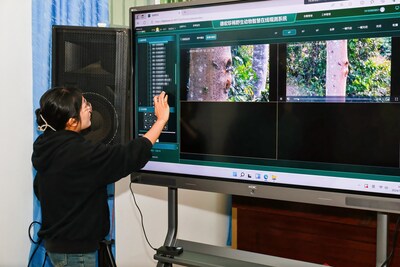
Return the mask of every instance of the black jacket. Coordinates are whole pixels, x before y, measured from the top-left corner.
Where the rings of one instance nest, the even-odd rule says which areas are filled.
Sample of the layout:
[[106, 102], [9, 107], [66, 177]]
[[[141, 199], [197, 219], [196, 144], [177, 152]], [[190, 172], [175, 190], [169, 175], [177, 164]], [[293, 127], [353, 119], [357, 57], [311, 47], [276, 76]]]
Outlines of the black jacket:
[[36, 139], [33, 146], [32, 163], [37, 172], [34, 182], [34, 191], [40, 202], [42, 213], [42, 225], [38, 236], [44, 240], [46, 249], [50, 252], [61, 253], [87, 253], [97, 251], [99, 242], [108, 234], [110, 225], [106, 186], [142, 168], [147, 163], [151, 156], [151, 142], [145, 138], [138, 138], [124, 145], [114, 145], [94, 144], [86, 140], [78, 133], [66, 130], [55, 132], [48, 130]]

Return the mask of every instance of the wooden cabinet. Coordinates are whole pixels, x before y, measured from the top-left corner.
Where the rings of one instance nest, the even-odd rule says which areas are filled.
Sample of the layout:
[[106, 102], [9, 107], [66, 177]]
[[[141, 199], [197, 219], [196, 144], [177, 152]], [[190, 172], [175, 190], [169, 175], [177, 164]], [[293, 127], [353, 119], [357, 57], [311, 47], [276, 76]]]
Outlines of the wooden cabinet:
[[[233, 247], [243, 250], [293, 259], [339, 267], [352, 267], [356, 266], [365, 267], [374, 267], [376, 260], [376, 212], [288, 202], [272, 200], [241, 197], [234, 196], [232, 201], [233, 213], [232, 233]], [[389, 236], [389, 251], [392, 247], [392, 242], [397, 215], [390, 215]], [[396, 248], [391, 266], [400, 266], [400, 249]]]

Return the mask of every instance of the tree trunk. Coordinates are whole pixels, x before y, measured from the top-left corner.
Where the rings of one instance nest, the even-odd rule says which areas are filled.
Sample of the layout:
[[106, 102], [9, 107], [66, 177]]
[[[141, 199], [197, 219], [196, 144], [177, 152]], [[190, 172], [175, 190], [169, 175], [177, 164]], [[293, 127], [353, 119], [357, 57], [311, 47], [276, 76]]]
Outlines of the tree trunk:
[[348, 73], [348, 66], [349, 64], [347, 50], [347, 40], [336, 40], [332, 41], [327, 41], [327, 59], [326, 82], [326, 96], [336, 96], [343, 97], [342, 100], [345, 101], [346, 91], [346, 84]]
[[258, 98], [259, 97], [261, 96], [261, 91], [265, 90], [266, 86], [266, 82], [268, 74], [268, 70], [269, 50], [269, 45], [255, 45], [254, 47], [253, 58], [253, 62], [252, 67], [255, 72], [257, 76], [257, 79], [254, 84], [254, 97]]
[[190, 79], [187, 98], [188, 101], [227, 101], [228, 97], [228, 93], [232, 79], [230, 72], [228, 68], [232, 65], [231, 47], [227, 46], [225, 47], [203, 48], [190, 50], [190, 55], [189, 78]]

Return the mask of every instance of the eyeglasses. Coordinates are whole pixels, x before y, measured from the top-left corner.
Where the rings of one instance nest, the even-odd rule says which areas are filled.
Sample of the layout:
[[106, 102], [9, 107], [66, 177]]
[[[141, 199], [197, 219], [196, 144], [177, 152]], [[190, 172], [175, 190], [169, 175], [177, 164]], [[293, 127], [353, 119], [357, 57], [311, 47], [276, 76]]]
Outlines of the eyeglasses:
[[90, 109], [91, 111], [92, 107], [91, 103], [84, 98], [83, 103], [84, 104], [83, 109]]

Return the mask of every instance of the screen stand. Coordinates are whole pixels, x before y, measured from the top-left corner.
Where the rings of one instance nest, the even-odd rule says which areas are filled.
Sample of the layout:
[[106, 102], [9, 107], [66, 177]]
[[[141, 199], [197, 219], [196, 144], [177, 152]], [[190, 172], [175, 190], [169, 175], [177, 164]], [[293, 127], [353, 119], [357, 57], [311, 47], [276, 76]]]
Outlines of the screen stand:
[[176, 239], [178, 226], [178, 189], [168, 187], [168, 231], [164, 242], [164, 246], [178, 246], [183, 248], [183, 252], [176, 256], [164, 255], [161, 253], [154, 254], [154, 259], [158, 261], [157, 267], [172, 267], [174, 263], [180, 266], [211, 267], [223, 267], [227, 266], [234, 267], [294, 267], [321, 267], [324, 265], [315, 264], [272, 256], [255, 253], [233, 249], [229, 247], [216, 246], [189, 241]]
[[[176, 244], [176, 240], [178, 225], [178, 189], [176, 188], [170, 188], [169, 186], [168, 191], [168, 231], [164, 242], [164, 246], [175, 246]], [[157, 265], [157, 267], [171, 267], [173, 263], [167, 263], [159, 261]]]
[[386, 261], [387, 255], [387, 249], [388, 221], [388, 215], [380, 212], [378, 212], [377, 215], [377, 231], [376, 252], [376, 265], [377, 267], [381, 267], [384, 262]]

